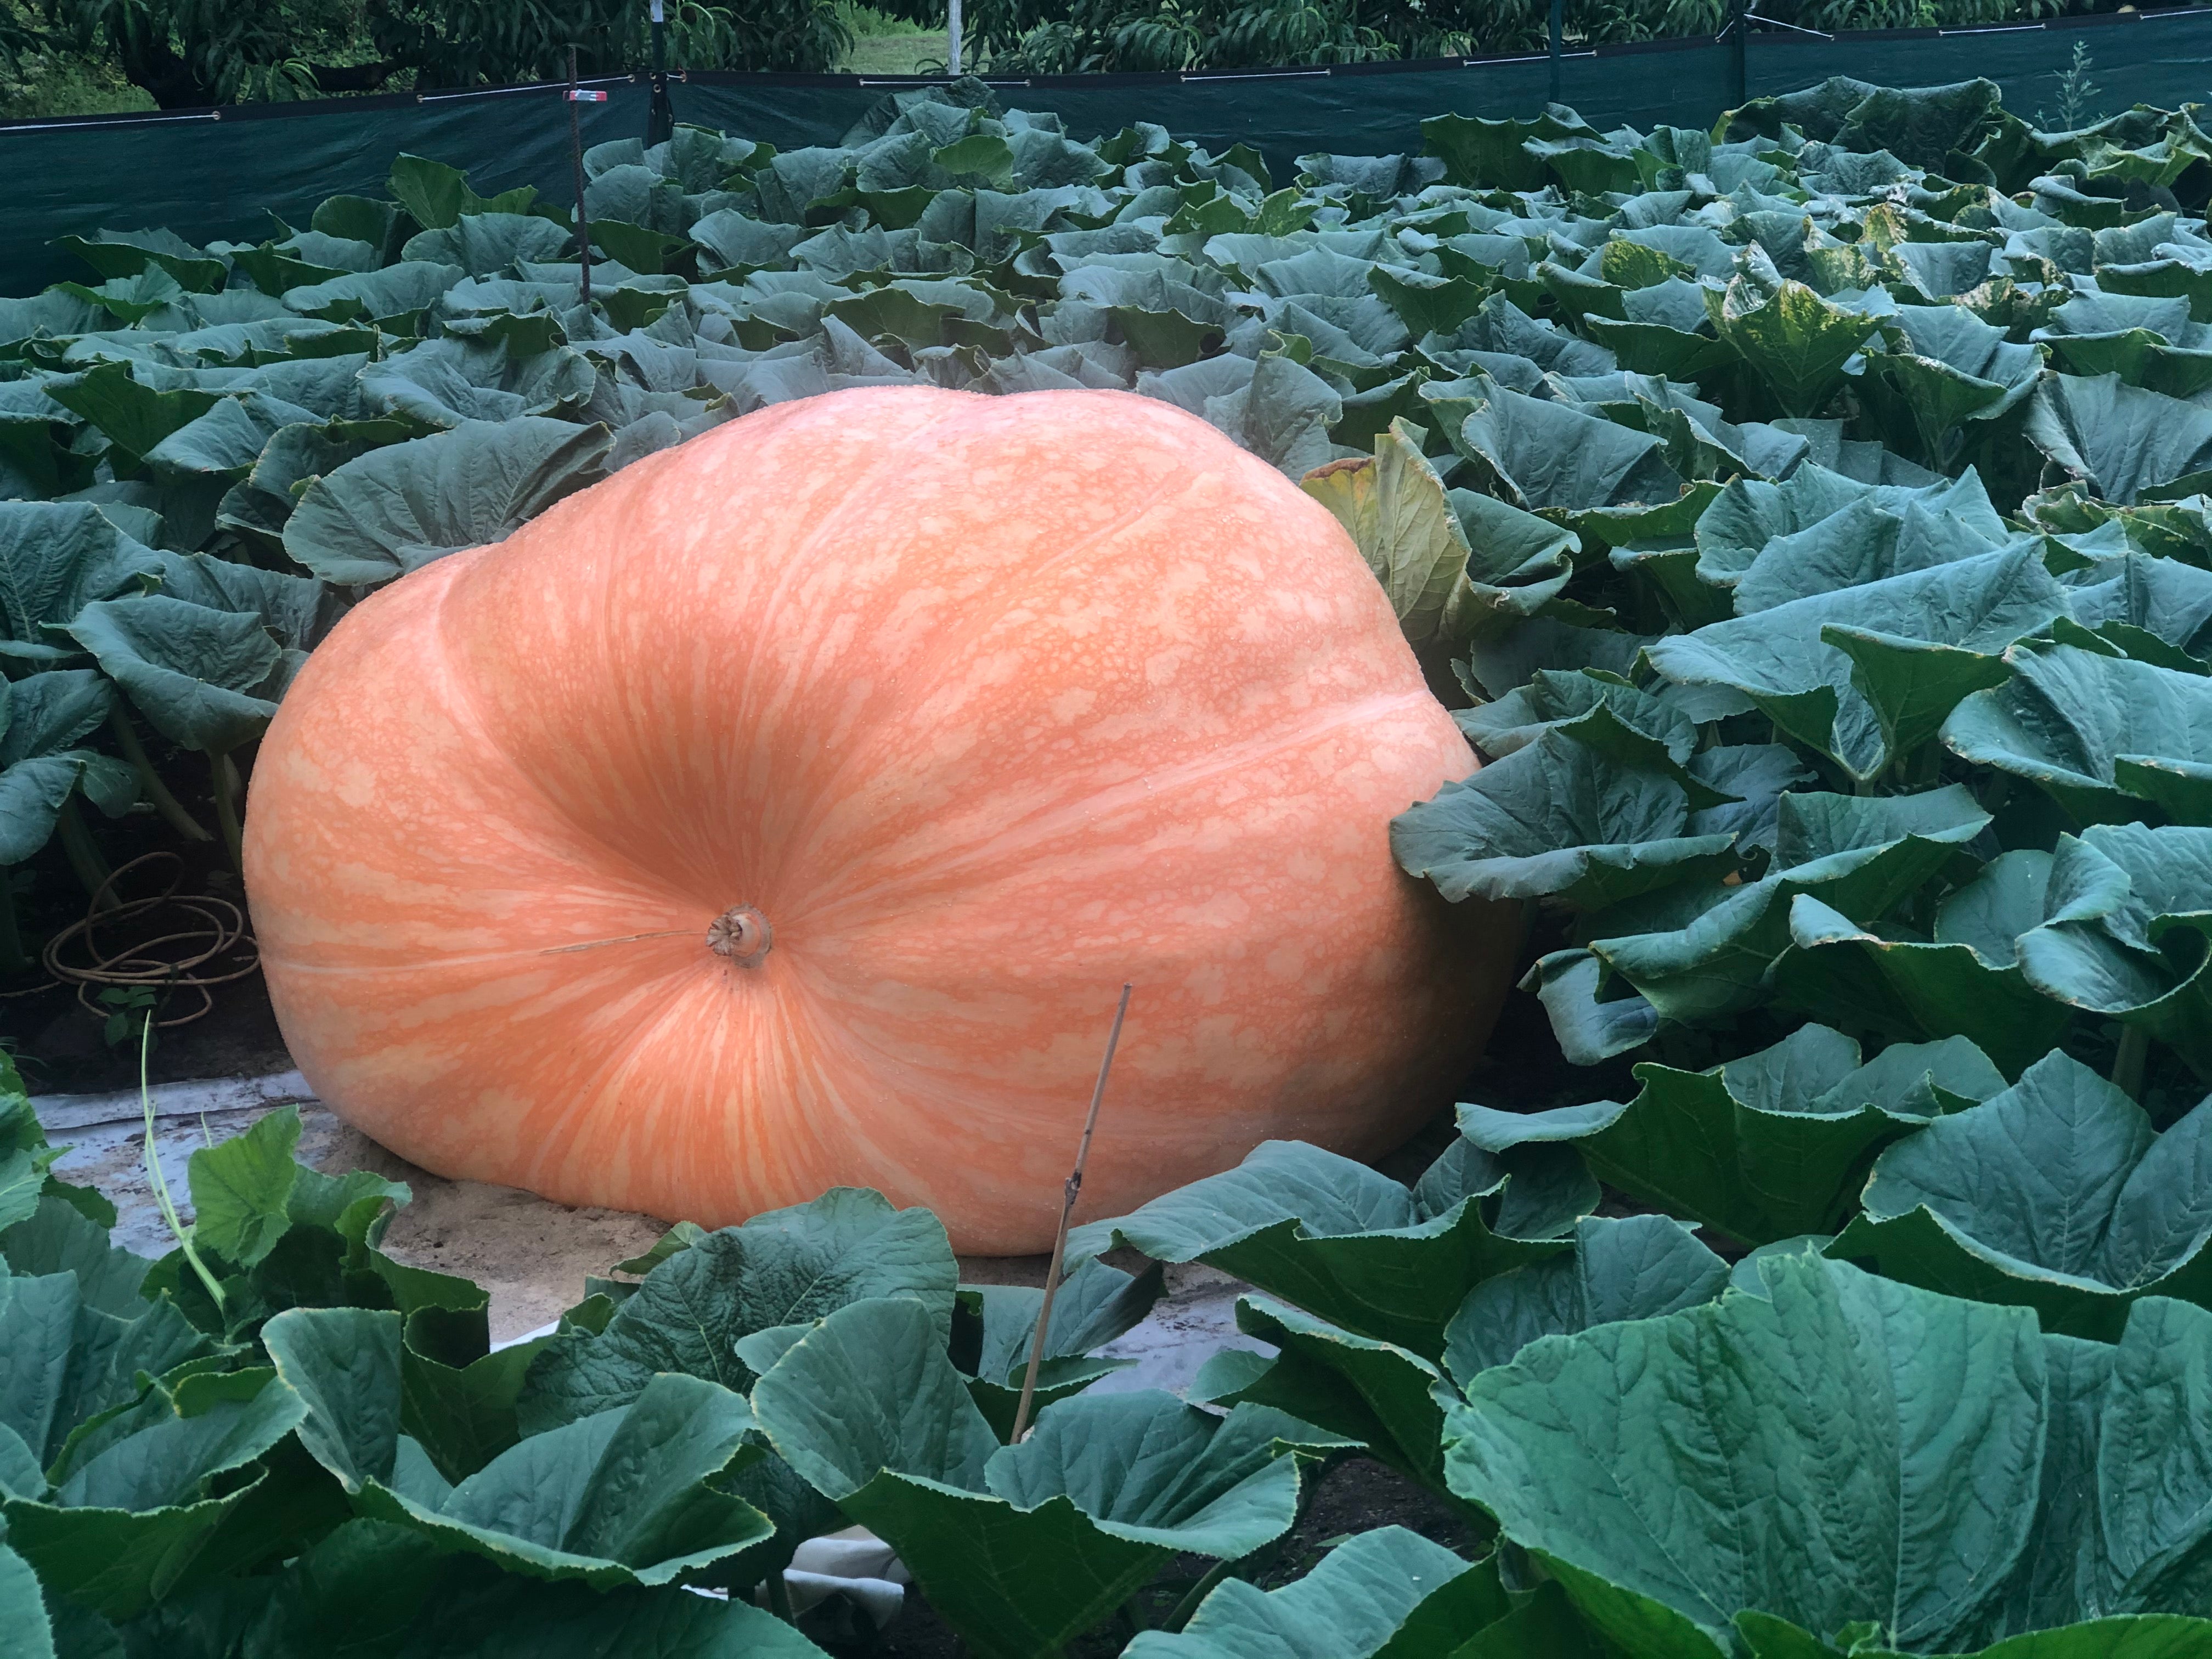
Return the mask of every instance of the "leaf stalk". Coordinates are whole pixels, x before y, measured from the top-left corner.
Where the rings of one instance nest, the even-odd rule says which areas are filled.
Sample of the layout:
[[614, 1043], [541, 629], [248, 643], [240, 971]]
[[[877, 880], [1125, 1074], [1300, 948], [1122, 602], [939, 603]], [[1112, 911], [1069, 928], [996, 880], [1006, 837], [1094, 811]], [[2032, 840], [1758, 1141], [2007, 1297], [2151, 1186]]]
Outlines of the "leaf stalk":
[[119, 704], [111, 708], [109, 722], [122, 753], [138, 775], [142, 790], [164, 821], [189, 840], [203, 843], [212, 842], [214, 837], [173, 795], [155, 771], [127, 713]]

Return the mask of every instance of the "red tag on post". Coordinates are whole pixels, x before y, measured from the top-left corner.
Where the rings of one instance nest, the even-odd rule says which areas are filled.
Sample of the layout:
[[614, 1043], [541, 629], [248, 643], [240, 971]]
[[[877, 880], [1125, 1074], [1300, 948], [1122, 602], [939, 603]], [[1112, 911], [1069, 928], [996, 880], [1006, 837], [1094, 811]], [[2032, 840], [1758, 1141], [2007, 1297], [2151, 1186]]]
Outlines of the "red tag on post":
[[607, 101], [609, 94], [605, 90], [576, 89], [571, 88], [566, 94], [567, 100], [571, 102], [598, 103]]

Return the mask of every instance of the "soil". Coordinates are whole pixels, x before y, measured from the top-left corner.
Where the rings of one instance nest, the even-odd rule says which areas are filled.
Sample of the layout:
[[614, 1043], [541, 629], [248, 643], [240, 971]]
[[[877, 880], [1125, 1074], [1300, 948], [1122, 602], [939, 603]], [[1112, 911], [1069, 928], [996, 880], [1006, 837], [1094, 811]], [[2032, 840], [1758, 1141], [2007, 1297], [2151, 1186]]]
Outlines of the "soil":
[[[1479, 1540], [1467, 1519], [1438, 1497], [1370, 1457], [1356, 1456], [1334, 1462], [1317, 1477], [1309, 1476], [1309, 1498], [1298, 1523], [1279, 1544], [1245, 1564], [1237, 1574], [1269, 1590], [1310, 1571], [1332, 1546], [1349, 1535], [1388, 1525], [1404, 1526], [1466, 1556], [1475, 1554]], [[898, 1618], [871, 1642], [866, 1638], [830, 1644], [834, 1653], [892, 1659], [956, 1659], [968, 1650], [918, 1595], [909, 1590]], [[1182, 1557], [1171, 1564], [1153, 1584], [1133, 1599], [1129, 1607], [1150, 1626], [1164, 1621], [1190, 1587], [1214, 1564], [1200, 1558]], [[1097, 1631], [1067, 1645], [1067, 1659], [1104, 1659], [1119, 1653], [1134, 1632], [1128, 1618], [1118, 1617]]]

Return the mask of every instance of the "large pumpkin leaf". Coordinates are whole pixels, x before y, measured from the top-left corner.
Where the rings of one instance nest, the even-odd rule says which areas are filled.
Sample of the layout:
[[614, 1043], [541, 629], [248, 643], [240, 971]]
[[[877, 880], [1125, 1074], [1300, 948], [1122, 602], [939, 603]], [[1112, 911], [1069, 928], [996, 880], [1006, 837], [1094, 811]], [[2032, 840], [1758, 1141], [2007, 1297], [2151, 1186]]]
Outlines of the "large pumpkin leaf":
[[456, 1486], [447, 1485], [412, 1437], [402, 1433], [401, 1319], [398, 1314], [345, 1308], [289, 1310], [268, 1322], [262, 1335], [281, 1375], [307, 1407], [300, 1443], [343, 1487], [361, 1513], [420, 1530], [445, 1549], [476, 1554], [531, 1577], [580, 1580], [596, 1588], [676, 1583], [769, 1535], [768, 1518], [718, 1484], [725, 1472], [761, 1455], [745, 1444], [754, 1420], [742, 1397], [698, 1376], [658, 1376], [629, 1403], [522, 1440]]
[[1857, 1043], [1830, 1028], [1810, 1024], [1771, 1048], [1698, 1073], [1647, 1062], [1634, 1068], [1642, 1089], [1628, 1104], [1604, 1101], [1521, 1115], [1468, 1104], [1459, 1109], [1462, 1133], [1487, 1152], [1500, 1153], [1533, 1144], [1571, 1143], [1601, 1179], [1630, 1194], [1708, 1224], [1748, 1245], [1836, 1231], [1854, 1206], [1866, 1170], [1879, 1148], [1940, 1116], [1997, 1094], [2005, 1081], [1980, 1052], [1961, 1038], [1926, 1045], [1895, 1044], [1863, 1064]]
[[1447, 899], [1547, 897], [1579, 908], [1600, 909], [1662, 885], [1721, 874], [1735, 864], [1734, 834], [1693, 834], [1689, 799], [1681, 785], [1662, 773], [1620, 768], [1565, 731], [1544, 732], [1392, 821], [1392, 850], [1409, 874], [1427, 878]]
[[155, 1388], [122, 1413], [104, 1418], [94, 1433], [76, 1437], [61, 1462], [50, 1471], [51, 1489], [9, 1490], [0, 1500], [9, 1545], [32, 1565], [44, 1585], [88, 1609], [112, 1617], [130, 1617], [170, 1591], [266, 1475], [254, 1466], [307, 1418], [307, 1405], [274, 1372], [262, 1369], [185, 1376], [173, 1388]]
[[1790, 913], [1790, 950], [1776, 961], [1774, 985], [1779, 1002], [1856, 1031], [1907, 1041], [1960, 1036], [1971, 1041], [2008, 1074], [2017, 1074], [2066, 1030], [2066, 1011], [2029, 982], [2020, 963], [2019, 940], [2045, 921], [2051, 856], [2030, 848], [2000, 854], [1972, 881], [1947, 896], [1938, 908], [1931, 938], [1923, 940], [1891, 924], [1877, 930], [1850, 920], [1808, 894], [1794, 898]]
[[2132, 1301], [2150, 1294], [2203, 1303], [2212, 1293], [2212, 1263], [2203, 1259], [2212, 1234], [2212, 1188], [2202, 1173], [2212, 1153], [2212, 1113], [2201, 1105], [2158, 1134], [2146, 1113], [2117, 1088], [2065, 1054], [2053, 1052], [2030, 1067], [2015, 1085], [1888, 1147], [1876, 1163], [1857, 1216], [1836, 1240], [1832, 1255], [1874, 1261], [1886, 1276], [1972, 1299], [2033, 1307], [2045, 1331], [2118, 1340]]
[[1656, 642], [1646, 649], [1653, 668], [1678, 684], [1725, 687], [1745, 696], [1788, 734], [1834, 759], [1856, 778], [1869, 779], [1933, 737], [1961, 700], [2008, 677], [2003, 653], [2015, 640], [2069, 613], [2064, 592], [2032, 548], [1992, 552], [1799, 599]]
[[1499, 1272], [1560, 1252], [1574, 1221], [1595, 1206], [1597, 1194], [1578, 1171], [1538, 1156], [1510, 1165], [1450, 1153], [1451, 1166], [1413, 1189], [1351, 1160], [1298, 1142], [1267, 1141], [1235, 1169], [1167, 1194], [1125, 1217], [1085, 1224], [1070, 1234], [1069, 1250], [1077, 1258], [1126, 1244], [1159, 1261], [1206, 1261], [1361, 1335], [1399, 1345], [1431, 1359], [1442, 1353], [1443, 1329], [1473, 1284]]
[[738, 1342], [757, 1333], [809, 1323], [853, 1301], [891, 1297], [909, 1297], [929, 1315], [943, 1339], [950, 1333], [958, 1272], [943, 1225], [925, 1209], [896, 1209], [872, 1190], [836, 1188], [810, 1204], [759, 1214], [740, 1226], [703, 1235], [652, 1265], [601, 1331], [572, 1328], [557, 1336], [532, 1364], [520, 1407], [524, 1427], [535, 1432], [628, 1404], [659, 1374], [682, 1372], [740, 1389], [750, 1385], [755, 1371], [738, 1356]]
[[164, 736], [188, 747], [221, 755], [258, 738], [274, 714], [287, 675], [284, 653], [257, 614], [222, 611], [157, 594], [131, 599], [94, 602], [83, 607], [66, 629]]
[[1446, 1652], [1473, 1659], [1498, 1659], [1516, 1652], [1543, 1653], [1555, 1659], [1582, 1659], [1586, 1639], [1553, 1586], [1520, 1595], [1505, 1590], [1494, 1559], [1471, 1565], [1418, 1534], [1394, 1525], [1355, 1535], [1336, 1545], [1309, 1574], [1272, 1591], [1232, 1577], [1212, 1590], [1179, 1633], [1143, 1631], [1124, 1651], [1132, 1659], [1317, 1659], [1323, 1652], [1346, 1659], [1440, 1659]]
[[527, 416], [574, 416], [591, 400], [597, 380], [588, 361], [562, 346], [520, 358], [510, 354], [505, 341], [482, 345], [451, 337], [429, 341], [362, 371], [362, 391], [370, 404], [434, 430], [450, 429], [469, 422], [506, 422]]
[[1419, 430], [1401, 419], [1376, 438], [1374, 456], [1333, 463], [1305, 477], [1300, 486], [1337, 517], [1382, 584], [1410, 641], [1423, 645], [1444, 630], [1455, 595], [1463, 585], [1470, 551], [1467, 538], [1449, 502], [1441, 479], [1420, 453]]
[[386, 582], [453, 551], [501, 541], [530, 518], [595, 480], [612, 441], [602, 426], [580, 427], [541, 416], [525, 416], [501, 424], [465, 420], [449, 431], [373, 451], [311, 481], [283, 529], [283, 545], [289, 557], [325, 580], [350, 586]]
[[[1139, 1275], [1127, 1273], [1093, 1258], [1078, 1264], [1058, 1287], [1042, 1354], [1035, 1401], [1040, 1406], [1079, 1392], [1092, 1382], [1135, 1363], [1129, 1359], [1091, 1358], [1092, 1352], [1125, 1334], [1145, 1318], [1165, 1287], [1158, 1263]], [[1043, 1301], [1042, 1289], [1019, 1285], [988, 1285], [960, 1288], [951, 1348], [961, 1369], [970, 1376], [969, 1392], [997, 1433], [1010, 1440]]]
[[2212, 684], [2205, 677], [2069, 643], [2051, 647], [2024, 645], [2006, 653], [2013, 672], [2004, 682], [1963, 699], [1942, 727], [1945, 745], [1966, 760], [2030, 781], [2051, 794], [2080, 822], [2134, 817], [2148, 801], [2166, 806], [2185, 819], [2212, 819]]
[[1848, 917], [1871, 922], [1949, 864], [1989, 825], [1989, 817], [1960, 786], [1908, 795], [1871, 797], [1784, 793], [1778, 799], [1769, 874], [1744, 885], [1674, 889], [1664, 897], [1668, 911], [1655, 916], [1631, 904], [1596, 919], [1589, 931], [1609, 934], [1602, 923], [1641, 925], [1650, 931], [1595, 938], [1589, 947], [1603, 963], [1668, 1018], [1685, 1022], [1716, 1019], [1754, 1006], [1769, 993], [1778, 961], [1790, 945], [1790, 920], [1793, 900], [1808, 894]]
[[1243, 1297], [1237, 1301], [1237, 1328], [1276, 1349], [1273, 1359], [1243, 1348], [1224, 1349], [1201, 1368], [1191, 1388], [1191, 1398], [1224, 1406], [1247, 1403], [1273, 1407], [1359, 1443], [1377, 1458], [1449, 1499], [1443, 1479], [1440, 1438], [1443, 1413], [1452, 1401], [1440, 1368], [1403, 1347], [1360, 1336], [1267, 1297]]
[[[1763, 1262], [1766, 1296], [1738, 1294], [1659, 1320], [1619, 1323], [1532, 1346], [1519, 1360], [1474, 1378], [1447, 1455], [1454, 1484], [1547, 1565], [1592, 1623], [1635, 1650], [1722, 1656], [1747, 1638], [1761, 1653], [1820, 1653], [1819, 1632], [1878, 1632], [1905, 1651], [1968, 1653], [1996, 1638], [2102, 1615], [2189, 1611], [2207, 1537], [2203, 1365], [2212, 1351], [2212, 1313], [2160, 1298], [2138, 1304], [2117, 1348], [2039, 1334], [2029, 1313], [1936, 1296], [1803, 1255]], [[2005, 1644], [1996, 1653], [2102, 1651], [2087, 1627], [2077, 1641]], [[2204, 1620], [2168, 1625], [2197, 1638]]]
[[1218, 1419], [1160, 1393], [1077, 1397], [1047, 1407], [1021, 1445], [1002, 1447], [968, 1395], [926, 1310], [910, 1301], [876, 1299], [848, 1304], [793, 1345], [754, 1388], [754, 1407], [775, 1449], [822, 1493], [894, 1547], [933, 1604], [979, 1653], [1009, 1657], [1049, 1651], [1099, 1620], [1177, 1551], [1235, 1559], [1287, 1530], [1295, 1517], [1299, 1476], [1291, 1447], [1328, 1444], [1328, 1437], [1279, 1413], [1249, 1405]]
[[1513, 1270], [1474, 1287], [1448, 1329], [1444, 1367], [1462, 1389], [1480, 1372], [1510, 1361], [1538, 1337], [1577, 1332], [1617, 1321], [1660, 1316], [1712, 1300], [1729, 1285], [1729, 1264], [1697, 1239], [1692, 1229], [1667, 1216], [1645, 1215], [1620, 1218], [1588, 1217], [1577, 1224], [1574, 1252]]
[[2078, 838], [2063, 836], [2052, 860], [2044, 924], [2020, 938], [2018, 947], [2024, 981], [2052, 1000], [2120, 1020], [2176, 1047], [2202, 1073], [2212, 1068], [2212, 1036], [2206, 1030], [2212, 1001], [2204, 977], [2212, 915], [2206, 880], [2212, 857], [2212, 828], [2093, 825]]
[[2124, 383], [2118, 374], [2100, 376], [2055, 375], [2042, 380], [2030, 403], [2025, 433], [2054, 464], [2097, 496], [2127, 504], [2196, 474], [2212, 470], [2212, 410]]

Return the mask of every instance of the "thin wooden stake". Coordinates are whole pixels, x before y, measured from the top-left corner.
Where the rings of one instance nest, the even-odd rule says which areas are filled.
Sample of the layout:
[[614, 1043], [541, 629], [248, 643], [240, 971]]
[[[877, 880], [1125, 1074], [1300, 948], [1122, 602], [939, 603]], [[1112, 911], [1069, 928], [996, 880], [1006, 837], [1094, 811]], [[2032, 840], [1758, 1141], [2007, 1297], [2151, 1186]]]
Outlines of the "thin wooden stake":
[[1063, 1203], [1011, 1440], [1019, 1443], [1027, 1431], [1052, 1311], [1059, 1286], [1072, 1215], [1079, 1197], [1108, 1079], [1133, 987], [1124, 983], [1073, 1170], [1064, 1185]]

